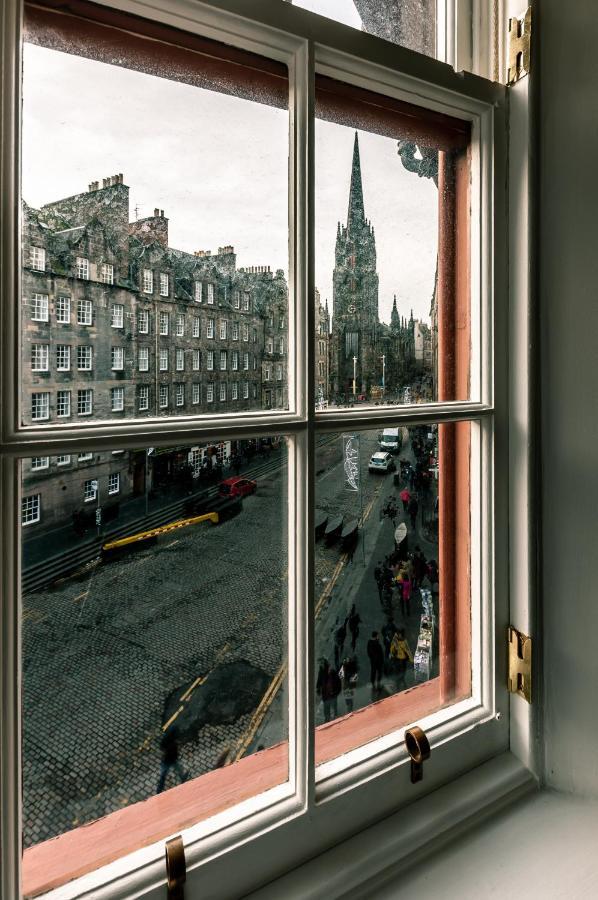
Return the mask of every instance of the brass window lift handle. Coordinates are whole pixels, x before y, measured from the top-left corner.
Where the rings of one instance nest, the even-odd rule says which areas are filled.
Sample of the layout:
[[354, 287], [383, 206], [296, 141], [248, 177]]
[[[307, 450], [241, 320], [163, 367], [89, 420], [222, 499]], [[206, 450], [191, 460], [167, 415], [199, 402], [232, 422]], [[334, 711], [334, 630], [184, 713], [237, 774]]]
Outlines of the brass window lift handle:
[[405, 731], [405, 745], [408, 753], [411, 758], [411, 783], [417, 783], [423, 779], [423, 765], [424, 761], [430, 758], [431, 750], [427, 736], [419, 726], [415, 726]]
[[183, 838], [180, 835], [166, 842], [165, 846], [165, 850], [167, 881], [167, 896], [168, 900], [184, 900], [184, 884], [186, 880], [186, 864]]

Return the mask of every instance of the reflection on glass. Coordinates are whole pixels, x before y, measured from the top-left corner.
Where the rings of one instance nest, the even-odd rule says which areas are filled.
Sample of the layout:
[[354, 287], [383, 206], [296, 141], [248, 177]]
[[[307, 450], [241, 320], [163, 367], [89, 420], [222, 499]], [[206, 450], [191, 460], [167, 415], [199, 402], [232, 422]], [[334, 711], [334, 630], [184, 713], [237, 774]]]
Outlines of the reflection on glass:
[[[138, 66], [137, 70], [114, 66], [81, 56], [26, 42], [24, 46], [22, 304], [22, 420], [24, 424], [78, 424], [100, 419], [228, 413], [288, 407], [288, 223], [287, 206], [288, 115], [285, 109], [287, 78], [279, 73], [275, 98], [257, 89], [261, 102], [248, 95], [257, 78], [254, 70], [250, 87], [243, 84], [243, 65], [232, 67], [221, 86], [223, 62], [215, 75], [185, 71], [188, 59], [173, 67], [172, 82], [167, 61], [160, 78]], [[72, 99], [72, 84], [78, 84], [93, 115], [83, 115]], [[153, 72], [160, 66], [149, 58], [147, 69]], [[229, 83], [238, 69], [239, 85]]]
[[368, 0], [289, 0], [295, 5], [408, 48], [431, 56], [435, 55], [435, 41], [436, 0]]
[[318, 409], [366, 404], [427, 402], [438, 399], [438, 342], [437, 275], [438, 229], [437, 151], [426, 151], [431, 177], [417, 177], [412, 168], [424, 165], [424, 156], [411, 145], [402, 154], [413, 151], [417, 157], [406, 166], [397, 152], [397, 140], [318, 119], [316, 130], [318, 167], [316, 182], [316, 280], [316, 405]]
[[[247, 441], [219, 441], [210, 445], [41, 457], [22, 461], [23, 631], [23, 763], [24, 843], [27, 847], [288, 739], [286, 682], [287, 560], [286, 440], [266, 437]], [[287, 761], [276, 769], [273, 778], [287, 778]], [[251, 778], [243, 786], [251, 794]], [[242, 799], [240, 786], [233, 799]]]
[[[402, 724], [397, 715], [388, 715], [380, 729], [364, 736], [362, 721], [349, 715], [440, 676], [437, 705], [469, 691], [469, 537], [469, 423], [456, 425], [425, 425], [321, 436], [317, 451], [315, 546], [316, 562], [316, 725], [320, 725], [345, 716], [342, 741], [329, 748], [329, 731], [318, 730], [316, 744], [318, 762], [335, 755]], [[455, 676], [455, 648], [447, 646], [448, 624], [460, 618], [461, 675]], [[441, 591], [449, 576], [465, 603], [459, 614], [448, 605], [454, 601]], [[458, 470], [460, 492], [457, 504], [453, 490]]]

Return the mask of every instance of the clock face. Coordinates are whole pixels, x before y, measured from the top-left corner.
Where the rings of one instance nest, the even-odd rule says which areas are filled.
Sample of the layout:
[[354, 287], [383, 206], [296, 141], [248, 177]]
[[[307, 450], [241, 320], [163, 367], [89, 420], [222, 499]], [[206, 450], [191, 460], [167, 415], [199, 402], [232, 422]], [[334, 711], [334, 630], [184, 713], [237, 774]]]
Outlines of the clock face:
[[352, 304], [348, 306], [348, 312], [352, 314], [353, 314], [356, 312], [356, 308], [354, 304]]

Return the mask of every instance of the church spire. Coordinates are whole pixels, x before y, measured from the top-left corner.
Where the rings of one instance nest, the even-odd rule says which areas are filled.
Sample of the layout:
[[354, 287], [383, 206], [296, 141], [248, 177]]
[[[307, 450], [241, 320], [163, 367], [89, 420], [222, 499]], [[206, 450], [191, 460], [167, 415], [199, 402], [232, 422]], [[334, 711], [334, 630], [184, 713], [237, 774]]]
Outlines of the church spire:
[[396, 299], [396, 295], [394, 295], [393, 305], [391, 313], [391, 330], [396, 331], [400, 330], [400, 320], [398, 312]]
[[350, 230], [352, 225], [361, 225], [365, 223], [365, 217], [361, 173], [358, 134], [356, 130], [355, 134], [349, 198], [347, 222], [347, 229]]

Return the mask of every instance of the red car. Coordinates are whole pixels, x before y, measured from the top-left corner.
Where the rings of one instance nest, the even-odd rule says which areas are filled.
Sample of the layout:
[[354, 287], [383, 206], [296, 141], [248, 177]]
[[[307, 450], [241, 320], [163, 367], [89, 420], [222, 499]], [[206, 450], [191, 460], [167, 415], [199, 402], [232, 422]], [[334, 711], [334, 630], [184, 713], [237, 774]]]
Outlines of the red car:
[[256, 481], [241, 477], [232, 477], [221, 482], [219, 486], [219, 496], [228, 498], [243, 497], [255, 493], [257, 486]]

